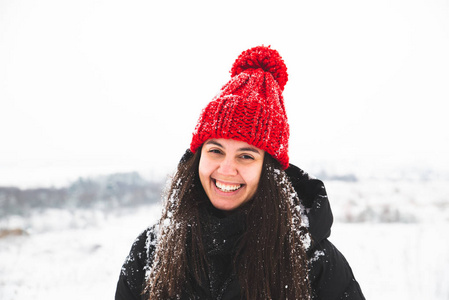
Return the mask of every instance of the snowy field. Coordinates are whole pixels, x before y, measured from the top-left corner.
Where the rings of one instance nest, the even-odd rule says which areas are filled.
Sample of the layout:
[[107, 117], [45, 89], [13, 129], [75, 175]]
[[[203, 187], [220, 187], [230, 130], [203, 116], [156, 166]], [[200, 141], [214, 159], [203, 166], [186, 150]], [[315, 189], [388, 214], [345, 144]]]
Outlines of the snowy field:
[[[330, 240], [339, 248], [349, 261], [367, 299], [440, 299], [449, 300], [449, 275], [448, 202], [442, 202], [447, 195], [447, 184], [430, 182], [383, 185], [356, 182], [352, 183], [333, 181], [326, 183], [336, 220]], [[21, 217], [10, 217], [6, 220], [0, 220], [0, 228], [26, 228], [26, 235], [5, 237], [0, 239], [0, 300], [30, 299], [113, 299], [120, 268], [135, 237], [147, 226], [153, 223], [159, 215], [161, 206], [154, 204], [112, 211], [105, 213], [99, 210], [89, 210], [77, 209], [72, 211], [53, 209], [34, 214], [25, 219]], [[431, 199], [423, 200], [425, 190], [433, 191]]]

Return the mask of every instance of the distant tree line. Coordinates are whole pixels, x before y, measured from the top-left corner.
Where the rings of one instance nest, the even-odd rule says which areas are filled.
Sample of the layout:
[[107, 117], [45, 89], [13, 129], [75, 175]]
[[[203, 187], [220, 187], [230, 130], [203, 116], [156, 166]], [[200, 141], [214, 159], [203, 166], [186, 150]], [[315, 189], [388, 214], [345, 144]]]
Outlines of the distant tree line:
[[51, 208], [69, 209], [82, 208], [97, 208], [106, 210], [152, 203], [160, 201], [164, 183], [162, 180], [158, 181], [149, 181], [144, 179], [136, 172], [130, 173], [119, 173], [97, 178], [81, 178], [66, 187], [58, 188], [44, 188], [22, 189], [15, 187], [0, 187], [0, 217], [14, 214], [17, 215], [27, 215], [30, 211]]

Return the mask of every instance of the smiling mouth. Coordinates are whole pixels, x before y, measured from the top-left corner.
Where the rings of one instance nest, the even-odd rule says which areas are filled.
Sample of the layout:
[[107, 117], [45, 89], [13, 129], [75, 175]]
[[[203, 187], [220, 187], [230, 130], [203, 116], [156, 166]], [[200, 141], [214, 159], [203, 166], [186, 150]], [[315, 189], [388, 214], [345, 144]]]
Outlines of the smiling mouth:
[[225, 184], [216, 180], [215, 181], [215, 185], [220, 191], [225, 192], [233, 192], [239, 189], [244, 185], [240, 184]]

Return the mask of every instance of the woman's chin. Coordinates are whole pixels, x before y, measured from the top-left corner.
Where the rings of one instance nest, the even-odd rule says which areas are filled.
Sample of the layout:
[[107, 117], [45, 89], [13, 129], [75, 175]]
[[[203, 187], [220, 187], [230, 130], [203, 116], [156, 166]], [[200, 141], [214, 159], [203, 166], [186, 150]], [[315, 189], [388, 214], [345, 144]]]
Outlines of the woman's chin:
[[240, 206], [239, 204], [234, 203], [230, 203], [230, 201], [216, 200], [210, 200], [212, 204], [215, 208], [225, 212], [231, 212]]

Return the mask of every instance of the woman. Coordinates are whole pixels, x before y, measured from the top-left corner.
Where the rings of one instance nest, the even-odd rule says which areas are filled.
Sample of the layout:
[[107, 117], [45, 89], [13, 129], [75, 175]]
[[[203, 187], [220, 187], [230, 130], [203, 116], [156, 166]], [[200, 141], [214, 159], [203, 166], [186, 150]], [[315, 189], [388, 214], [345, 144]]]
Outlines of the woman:
[[282, 95], [288, 77], [285, 64], [277, 51], [267, 47], [261, 46], [244, 51], [235, 62], [231, 71], [232, 78], [202, 112], [194, 133], [190, 147], [181, 160], [168, 192], [163, 214], [158, 224], [144, 231], [133, 244], [131, 251], [122, 268], [116, 292], [116, 299], [365, 299], [345, 258], [328, 240], [333, 219], [323, 184], [289, 162], [288, 151], [289, 128]]

